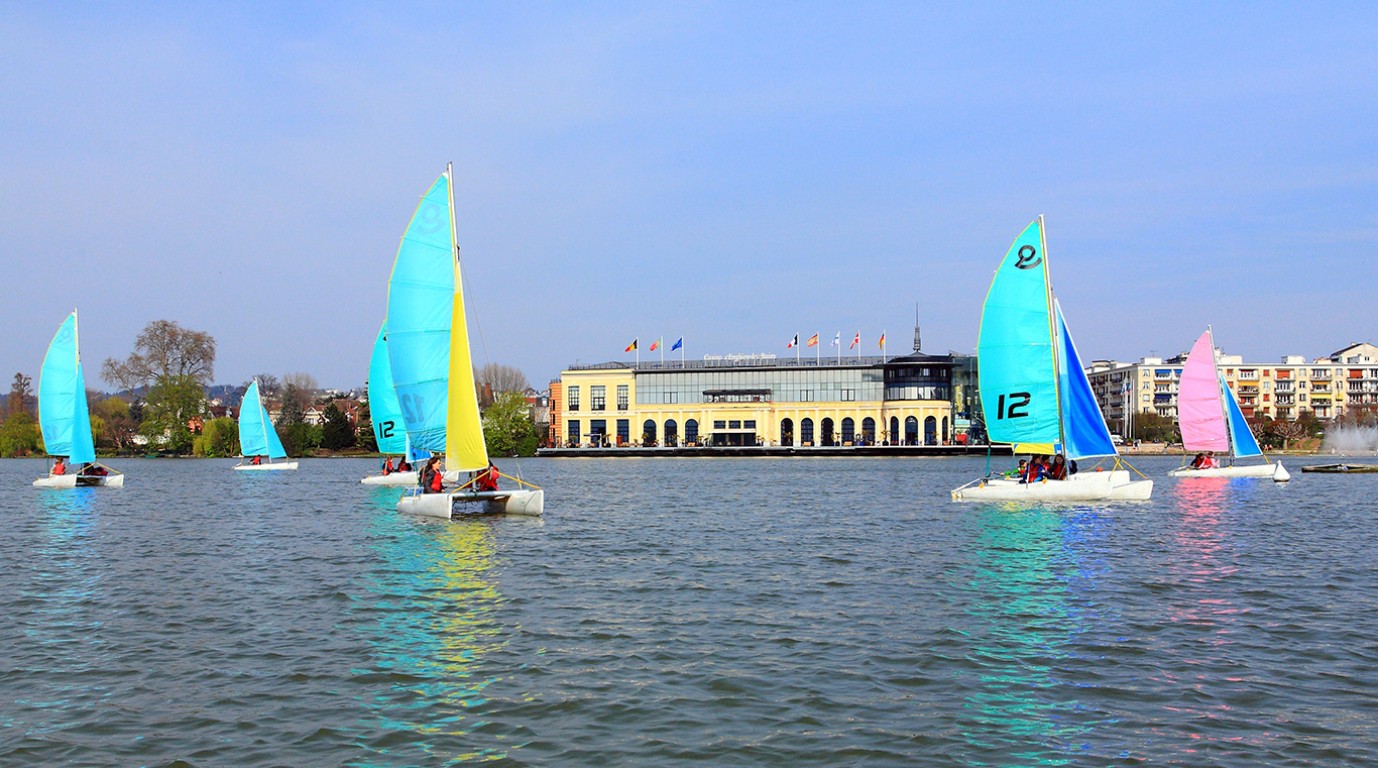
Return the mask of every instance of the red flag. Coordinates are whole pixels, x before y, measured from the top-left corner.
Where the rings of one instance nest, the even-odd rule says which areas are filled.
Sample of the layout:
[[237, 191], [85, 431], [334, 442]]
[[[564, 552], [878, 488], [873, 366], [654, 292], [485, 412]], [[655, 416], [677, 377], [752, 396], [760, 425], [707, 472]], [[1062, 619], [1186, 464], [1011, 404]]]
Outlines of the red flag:
[[635, 351], [638, 347], [638, 340], [634, 339], [625, 349], [624, 351], [627, 352]]
[[653, 341], [649, 348], [649, 351], [656, 351], [660, 345], [661, 340], [657, 339], [656, 341]]
[[859, 332], [857, 332], [848, 349], [855, 349], [859, 345], [860, 341], [860, 336]]
[[816, 347], [818, 344], [819, 335], [816, 333], [808, 339], [807, 344], [808, 347]]

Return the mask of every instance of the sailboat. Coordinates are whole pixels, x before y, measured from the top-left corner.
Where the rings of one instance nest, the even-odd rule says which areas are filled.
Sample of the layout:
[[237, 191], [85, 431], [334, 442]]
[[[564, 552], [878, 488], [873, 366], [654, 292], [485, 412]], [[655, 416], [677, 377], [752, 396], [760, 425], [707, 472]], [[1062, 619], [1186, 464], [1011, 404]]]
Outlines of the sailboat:
[[[393, 382], [412, 449], [445, 454], [446, 479], [458, 477], [458, 473], [484, 471], [490, 466], [479, 411], [467, 327], [454, 217], [451, 167], [447, 167], [420, 202], [403, 237], [390, 279], [387, 312], [388, 346]], [[543, 490], [518, 478], [502, 475], [519, 487], [493, 491], [475, 491], [470, 481], [449, 492], [423, 493], [416, 487], [398, 501], [399, 512], [446, 518], [466, 511], [535, 515], [543, 512]]]
[[59, 475], [50, 470], [49, 474], [34, 481], [33, 486], [48, 488], [71, 488], [82, 486], [123, 487], [124, 475], [96, 462], [94, 443], [78, 341], [78, 315], [75, 309], [60, 326], [50, 344], [41, 367], [38, 400], [40, 428], [48, 455], [66, 459], [71, 465], [54, 464], [63, 467]]
[[1184, 478], [1213, 477], [1247, 477], [1270, 478], [1277, 482], [1289, 482], [1290, 475], [1280, 462], [1267, 461], [1259, 464], [1234, 464], [1236, 458], [1263, 457], [1263, 452], [1252, 432], [1233, 393], [1226, 384], [1217, 367], [1212, 329], [1208, 328], [1196, 341], [1183, 367], [1178, 394], [1178, 417], [1185, 454], [1208, 452], [1228, 456], [1228, 465], [1199, 468], [1185, 465], [1169, 472], [1170, 476]]
[[978, 343], [978, 381], [987, 432], [992, 442], [1013, 443], [1017, 453], [1062, 454], [1071, 461], [1113, 458], [1115, 463], [1109, 468], [1082, 469], [1064, 479], [1022, 483], [1016, 477], [986, 476], [951, 491], [953, 500], [1073, 501], [1148, 500], [1154, 483], [1145, 477], [1136, 481], [1119, 456], [1083, 368], [1060, 307], [1051, 290], [1043, 216], [1039, 217], [1015, 240], [997, 270], [983, 307]]
[[[239, 415], [239, 434], [242, 458], [246, 459], [235, 466], [234, 470], [297, 470], [298, 461], [274, 461], [288, 458], [286, 452], [276, 432], [262, 403], [259, 384], [256, 377], [248, 388], [241, 403]], [[269, 458], [269, 462], [253, 463], [265, 456]]]
[[[379, 332], [374, 345], [370, 363], [368, 383], [368, 397], [374, 435], [379, 452], [386, 455], [400, 454], [414, 464], [416, 458], [410, 450], [400, 405], [393, 383], [387, 340], [387, 326], [385, 322]], [[408, 471], [396, 471], [364, 477], [360, 482], [367, 485], [402, 486], [412, 486], [417, 483], [418, 473], [413, 469]]]

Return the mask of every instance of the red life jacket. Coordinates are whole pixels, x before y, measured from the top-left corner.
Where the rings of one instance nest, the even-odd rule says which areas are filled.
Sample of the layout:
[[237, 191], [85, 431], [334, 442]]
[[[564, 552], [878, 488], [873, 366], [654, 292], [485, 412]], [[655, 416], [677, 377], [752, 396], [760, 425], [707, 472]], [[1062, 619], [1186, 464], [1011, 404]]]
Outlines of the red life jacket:
[[430, 490], [433, 492], [440, 492], [442, 489], [443, 477], [443, 473], [438, 470], [435, 470], [432, 476], [430, 484]]

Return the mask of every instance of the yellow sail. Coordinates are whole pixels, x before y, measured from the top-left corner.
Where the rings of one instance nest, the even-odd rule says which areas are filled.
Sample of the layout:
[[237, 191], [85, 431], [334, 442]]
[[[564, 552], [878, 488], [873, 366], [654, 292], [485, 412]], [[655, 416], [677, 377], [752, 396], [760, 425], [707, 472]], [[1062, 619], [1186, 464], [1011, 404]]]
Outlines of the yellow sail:
[[[446, 469], [452, 471], [469, 471], [486, 468], [489, 463], [479, 410], [463, 295], [463, 285], [456, 242], [454, 248], [455, 287], [451, 318], [447, 417], [446, 422]], [[453, 176], [450, 176], [450, 206], [452, 242], [454, 235]]]

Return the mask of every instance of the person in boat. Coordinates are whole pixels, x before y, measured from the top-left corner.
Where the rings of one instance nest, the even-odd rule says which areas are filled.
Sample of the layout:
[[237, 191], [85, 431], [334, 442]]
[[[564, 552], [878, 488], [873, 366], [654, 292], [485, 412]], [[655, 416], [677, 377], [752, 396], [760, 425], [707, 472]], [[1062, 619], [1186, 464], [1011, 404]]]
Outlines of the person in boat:
[[495, 465], [491, 461], [485, 470], [480, 471], [474, 482], [474, 487], [476, 491], [485, 492], [497, 491], [499, 472]]
[[55, 462], [51, 470], [51, 474], [55, 476], [66, 474], [67, 466], [64, 461], [64, 457], [59, 456], [55, 458]]
[[262, 457], [257, 455], [256, 455], [251, 458], [250, 465], [262, 465]]
[[1205, 456], [1204, 452], [1197, 453], [1189, 466], [1194, 469], [1198, 469], [1202, 468], [1205, 460]]
[[1068, 474], [1065, 457], [1061, 454], [1057, 454], [1050, 465], [1047, 470], [1047, 477], [1052, 480], [1065, 480]]
[[423, 493], [437, 493], [442, 491], [443, 481], [443, 474], [437, 466], [440, 457], [431, 456], [418, 476], [418, 483]]
[[89, 462], [84, 464], [80, 471], [80, 475], [85, 476], [104, 476], [108, 475], [108, 471], [102, 466], [94, 462]]
[[402, 457], [399, 461], [396, 467], [396, 472], [407, 472], [412, 471], [412, 467], [405, 457]]
[[1006, 477], [1010, 477], [1017, 478], [1020, 482], [1024, 482], [1026, 478], [1028, 465], [1028, 459], [1020, 459], [1017, 468], [1011, 472], [1004, 473]]
[[1045, 479], [1046, 475], [1046, 466], [1043, 461], [1043, 457], [1039, 455], [1034, 455], [1029, 462], [1022, 482], [1027, 483], [1033, 483]]
[[382, 473], [384, 476], [389, 475], [394, 471], [393, 461], [391, 456], [386, 457], [382, 467]]

